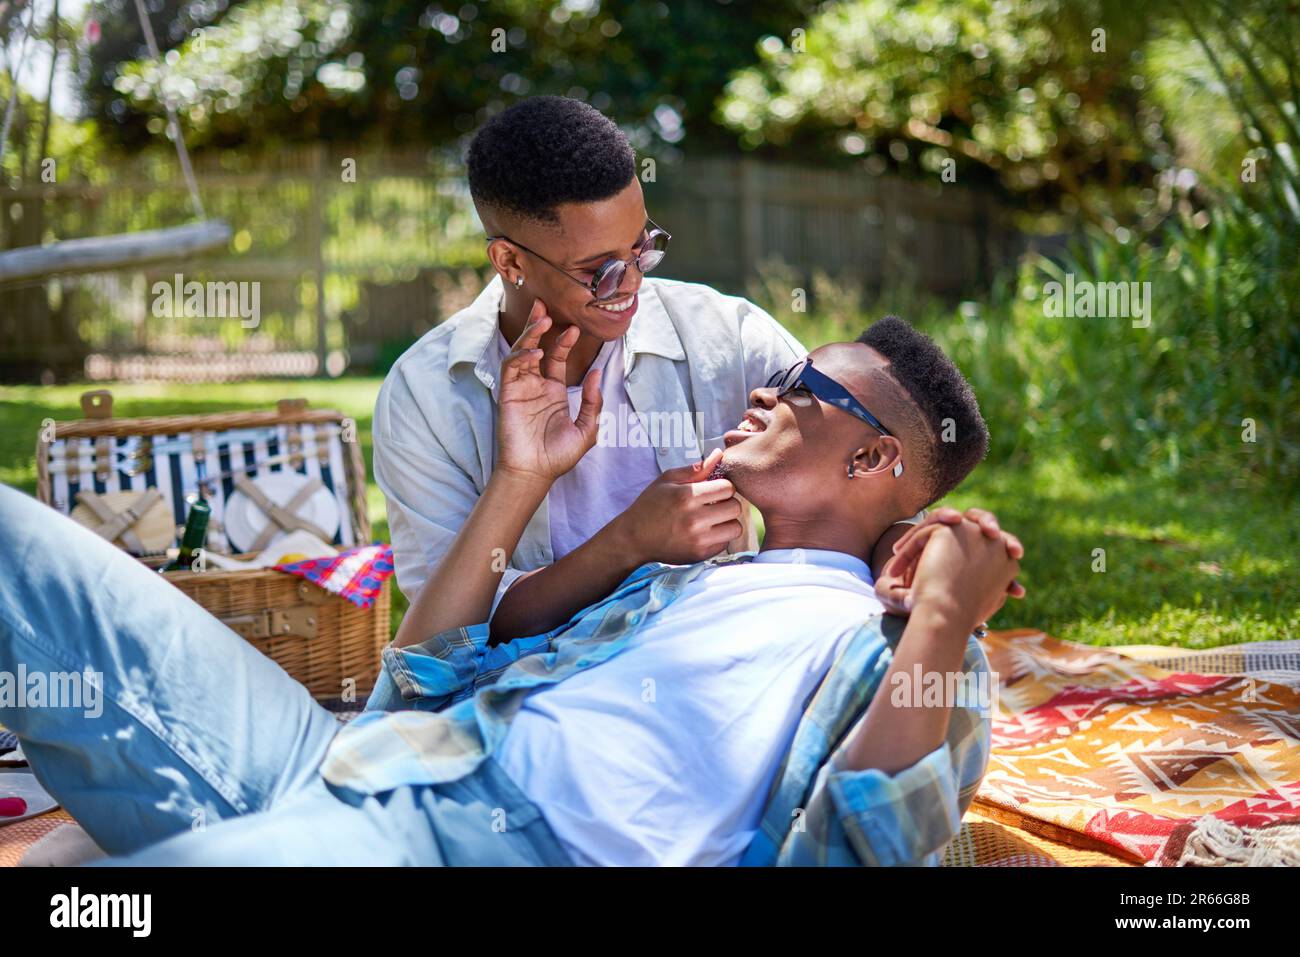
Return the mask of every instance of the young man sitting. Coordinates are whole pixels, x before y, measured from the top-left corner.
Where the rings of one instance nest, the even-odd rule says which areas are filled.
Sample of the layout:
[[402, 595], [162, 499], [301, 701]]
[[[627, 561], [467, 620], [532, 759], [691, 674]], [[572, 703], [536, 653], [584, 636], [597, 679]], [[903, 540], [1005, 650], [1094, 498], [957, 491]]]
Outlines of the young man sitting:
[[[571, 332], [538, 349], [550, 318], [531, 321], [502, 365], [497, 468], [449, 550], [405, 618], [367, 712], [343, 730], [297, 684], [178, 593], [101, 541], [7, 489], [0, 494], [0, 545], [29, 575], [1, 582], [0, 669], [99, 671], [108, 706], [98, 721], [65, 710], [0, 707], [0, 722], [17, 732], [41, 781], [107, 850], [141, 864], [917, 864], [938, 862], [983, 774], [988, 752], [988, 716], [974, 700], [914, 703], [889, 692], [915, 674], [979, 675], [988, 665], [971, 633], [1015, 588], [1019, 542], [973, 522], [931, 522], [910, 533], [890, 570], [912, 611], [904, 630], [884, 623], [865, 558], [885, 527], [948, 492], [983, 458], [988, 437], [970, 388], [934, 344], [894, 318], [877, 323], [859, 342], [825, 346], [754, 392], [744, 422], [710, 460], [764, 514], [767, 540], [758, 556], [639, 568], [609, 595], [545, 635], [490, 645], [486, 621], [507, 556], [548, 488], [596, 441], [600, 372], [587, 376], [576, 420], [571, 419], [563, 374]], [[956, 442], [939, 441], [945, 419], [956, 426]], [[200, 807], [208, 827], [190, 830]]]
[[576, 330], [563, 375], [576, 410], [580, 383], [590, 369], [600, 369], [607, 436], [552, 485], [523, 532], [499, 584], [491, 625], [498, 637], [517, 638], [560, 625], [567, 616], [555, 583], [586, 582], [589, 602], [605, 595], [645, 561], [687, 563], [716, 555], [729, 542], [722, 529], [703, 523], [705, 515], [723, 516], [725, 509], [704, 510], [679, 478], [742, 413], [750, 391], [807, 353], [797, 340], [767, 313], [749, 301], [701, 285], [648, 276], [668, 256], [670, 234], [700, 227], [655, 223], [647, 209], [632, 147], [616, 123], [581, 100], [553, 96], [526, 97], [484, 123], [471, 142], [466, 161], [469, 190], [486, 234], [491, 279], [473, 303], [430, 330], [394, 364], [376, 401], [373, 424], [374, 480], [385, 495], [398, 584], [413, 599], [449, 548], [499, 462], [495, 442], [500, 365], [540, 301], [553, 321], [542, 343], [549, 347], [564, 330]]

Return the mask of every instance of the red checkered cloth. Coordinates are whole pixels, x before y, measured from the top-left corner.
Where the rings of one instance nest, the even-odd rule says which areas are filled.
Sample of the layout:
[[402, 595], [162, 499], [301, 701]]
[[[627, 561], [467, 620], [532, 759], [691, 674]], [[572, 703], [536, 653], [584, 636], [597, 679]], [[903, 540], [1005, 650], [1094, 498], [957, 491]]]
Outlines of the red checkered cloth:
[[348, 549], [333, 557], [301, 560], [273, 566], [278, 570], [307, 579], [331, 593], [340, 595], [365, 610], [372, 606], [384, 583], [394, 572], [391, 545], [377, 543]]

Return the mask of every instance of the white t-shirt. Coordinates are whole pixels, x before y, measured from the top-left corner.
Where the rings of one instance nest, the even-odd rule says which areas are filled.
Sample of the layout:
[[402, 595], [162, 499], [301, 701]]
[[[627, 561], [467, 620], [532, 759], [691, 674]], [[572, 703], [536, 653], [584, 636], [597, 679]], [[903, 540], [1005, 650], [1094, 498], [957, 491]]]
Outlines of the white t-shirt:
[[[601, 369], [602, 415], [614, 422], [627, 421], [626, 446], [596, 444], [582, 457], [574, 468], [554, 482], [549, 493], [548, 502], [551, 547], [556, 561], [586, 542], [611, 519], [627, 509], [651, 481], [660, 475], [655, 449], [636, 418], [625, 385], [622, 338], [604, 343], [591, 368]], [[581, 385], [567, 389], [571, 416], [576, 417], [581, 403]], [[495, 364], [498, 369], [511, 346], [499, 333], [496, 338], [499, 355]]]
[[849, 637], [883, 608], [875, 597], [870, 569], [860, 558], [837, 552], [798, 549], [761, 552], [753, 562], [705, 569], [666, 609], [650, 615], [625, 650], [609, 660], [527, 697], [497, 753], [497, 761], [538, 807], [576, 863], [592, 865], [731, 865], [738, 862], [757, 828], [774, 775], [789, 747], [804, 707]]

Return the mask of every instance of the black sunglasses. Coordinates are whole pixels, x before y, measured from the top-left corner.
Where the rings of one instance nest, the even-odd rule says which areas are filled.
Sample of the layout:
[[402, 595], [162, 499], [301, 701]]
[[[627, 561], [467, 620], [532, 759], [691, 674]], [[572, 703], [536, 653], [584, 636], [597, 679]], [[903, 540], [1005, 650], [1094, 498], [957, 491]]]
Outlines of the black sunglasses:
[[868, 424], [885, 436], [892, 436], [891, 432], [844, 387], [834, 379], [814, 368], [811, 357], [807, 357], [784, 371], [775, 373], [768, 379], [767, 388], [776, 388], [778, 399], [798, 389], [803, 388], [820, 400], [843, 409]]
[[505, 240], [529, 253], [574, 281], [587, 288], [597, 302], [606, 301], [616, 297], [627, 269], [633, 262], [643, 275], [653, 270], [664, 259], [671, 235], [647, 218], [647, 234], [636, 254], [628, 260], [608, 259], [597, 268], [590, 281], [581, 279], [536, 252], [504, 235], [486, 237], [488, 242]]
[[[814, 368], [811, 357], [807, 357], [788, 369], [772, 374], [767, 383], [767, 388], [776, 388], [779, 399], [801, 388], [820, 400], [844, 410], [874, 428], [883, 436], [892, 436], [891, 432], [842, 385], [831, 377]], [[895, 478], [902, 476], [903, 464], [900, 459], [894, 466], [892, 471]]]

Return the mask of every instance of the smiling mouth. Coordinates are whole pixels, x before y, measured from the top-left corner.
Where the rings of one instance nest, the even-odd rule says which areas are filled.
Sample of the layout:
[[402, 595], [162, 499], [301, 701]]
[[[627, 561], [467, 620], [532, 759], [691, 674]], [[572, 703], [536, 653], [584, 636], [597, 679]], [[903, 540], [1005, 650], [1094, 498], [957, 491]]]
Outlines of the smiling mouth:
[[613, 314], [619, 314], [628, 311], [636, 302], [637, 296], [634, 295], [616, 304], [598, 304], [597, 308]]
[[766, 423], [751, 413], [746, 413], [740, 424], [734, 429], [728, 431], [724, 436], [724, 446], [730, 447], [753, 435], [764, 432], [767, 427]]

